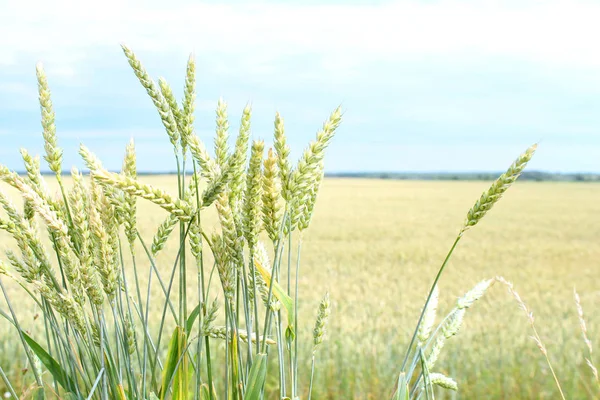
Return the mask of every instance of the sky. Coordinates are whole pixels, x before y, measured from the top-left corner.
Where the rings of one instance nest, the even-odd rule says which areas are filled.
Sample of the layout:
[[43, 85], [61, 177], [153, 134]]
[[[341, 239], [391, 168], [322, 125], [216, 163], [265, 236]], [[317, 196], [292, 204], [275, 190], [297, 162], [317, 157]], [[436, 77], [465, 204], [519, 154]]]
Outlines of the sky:
[[173, 171], [172, 149], [153, 104], [133, 74], [119, 44], [131, 47], [153, 78], [164, 77], [181, 99], [187, 58], [193, 52], [197, 65], [196, 133], [211, 147], [217, 100], [221, 97], [228, 103], [232, 138], [236, 135], [243, 106], [252, 103], [252, 137], [271, 143], [275, 111], [282, 113], [294, 158], [298, 156], [338, 104], [344, 109], [343, 121], [326, 157], [326, 171], [502, 171], [532, 143], [541, 143], [529, 169], [553, 172], [600, 172], [600, 1], [486, 1], [261, 1], [162, 1], [150, 0], [56, 1], [0, 0], [0, 163], [22, 171], [19, 148], [24, 147], [34, 154], [44, 154], [34, 65], [42, 61], [48, 77], [56, 113], [59, 144], [65, 151], [64, 167], [83, 166], [76, 151], [81, 141], [99, 156], [108, 168], [118, 170], [128, 139], [135, 138], [139, 171]]

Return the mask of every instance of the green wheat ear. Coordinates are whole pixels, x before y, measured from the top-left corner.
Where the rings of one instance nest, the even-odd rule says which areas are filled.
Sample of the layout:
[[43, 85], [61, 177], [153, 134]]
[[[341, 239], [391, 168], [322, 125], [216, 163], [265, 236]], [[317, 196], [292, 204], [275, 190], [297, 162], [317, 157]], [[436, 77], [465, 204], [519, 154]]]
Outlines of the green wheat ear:
[[533, 156], [537, 148], [537, 144], [534, 144], [518, 157], [508, 169], [505, 173], [500, 176], [480, 198], [469, 211], [463, 227], [460, 233], [460, 236], [471, 227], [476, 225], [519, 177], [526, 166]]
[[45, 142], [44, 145], [46, 153], [45, 159], [48, 163], [49, 167], [55, 174], [60, 175], [62, 166], [62, 150], [58, 147], [55, 122], [55, 115], [51, 99], [51, 95], [46, 75], [42, 64], [38, 63], [36, 67], [36, 72], [38, 84], [39, 100], [42, 118], [43, 136]]

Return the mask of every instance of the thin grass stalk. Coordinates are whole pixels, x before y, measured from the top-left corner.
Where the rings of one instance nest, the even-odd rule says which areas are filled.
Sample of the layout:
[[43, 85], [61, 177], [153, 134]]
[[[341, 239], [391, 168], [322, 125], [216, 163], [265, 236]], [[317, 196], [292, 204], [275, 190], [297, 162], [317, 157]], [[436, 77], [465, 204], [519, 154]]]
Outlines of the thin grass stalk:
[[535, 326], [533, 312], [529, 310], [525, 302], [521, 299], [520, 295], [516, 292], [512, 283], [499, 276], [500, 277], [496, 277], [496, 281], [500, 282], [506, 286], [509, 292], [514, 298], [520, 307], [525, 313], [534, 334], [532, 337], [540, 351], [543, 355], [550, 370], [556, 385], [563, 400], [566, 400], [562, 387], [549, 358], [547, 350], [540, 337]]
[[[198, 329], [201, 333], [203, 320], [206, 313], [206, 303], [207, 295], [205, 289], [204, 265], [203, 260], [203, 251], [201, 251], [199, 255], [199, 260], [197, 260], [197, 267], [199, 276], [198, 285], [198, 293], [199, 299], [202, 303], [201, 312], [198, 318]], [[210, 353], [210, 340], [208, 336], [205, 336], [206, 354], [207, 375], [209, 390], [209, 399], [213, 400], [213, 390], [212, 369]], [[197, 183], [195, 186], [195, 193], [197, 208], [197, 214], [199, 229], [201, 233], [202, 231], [200, 210], [201, 204], [199, 190]], [[198, 387], [200, 387], [201, 381], [201, 375], [200, 370], [202, 350], [202, 340], [198, 340], [198, 346], [197, 351], [199, 356], [198, 363]], [[194, 171], [194, 177], [197, 177], [197, 163], [194, 159], [193, 165]], [[203, 236], [201, 234], [200, 241], [202, 247]]]
[[[187, 290], [186, 281], [187, 275], [186, 271], [185, 232], [185, 223], [180, 220], [180, 242], [179, 273], [179, 321], [184, 324], [187, 317], [187, 301], [186, 288]], [[179, 198], [183, 201], [185, 201], [184, 190], [184, 181], [183, 183], [184, 176], [182, 172], [178, 155], [176, 154], [178, 183], [178, 190]]]
[[308, 399], [309, 400], [311, 400], [312, 392], [313, 388], [313, 384], [315, 367], [315, 351], [313, 351], [312, 354], [310, 378], [309, 386]]
[[5, 384], [7, 389], [9, 392], [11, 396], [11, 398], [17, 399], [19, 398], [11, 384], [3, 369], [0, 366], [0, 376]]
[[[104, 358], [105, 351], [104, 347], [105, 343], [105, 335], [104, 324], [100, 323], [100, 343], [101, 345], [100, 350], [101, 368], [104, 369], [105, 367], [105, 356]], [[108, 400], [108, 388], [107, 379], [106, 375], [103, 375], [102, 380], [102, 390], [101, 395], [103, 400]]]
[[281, 398], [285, 398], [287, 395], [287, 386], [285, 370], [285, 363], [283, 347], [283, 336], [281, 324], [281, 315], [278, 311], [275, 315], [274, 313], [275, 319], [277, 340], [278, 352], [279, 375], [280, 385], [280, 392]]
[[267, 328], [269, 328], [271, 316], [272, 311], [269, 306], [272, 299], [273, 293], [273, 284], [280, 262], [281, 254], [280, 256], [281, 239], [281, 235], [283, 231], [284, 225], [287, 218], [287, 209], [282, 219], [282, 223], [280, 228], [280, 232], [279, 239], [275, 248], [275, 254], [272, 271], [271, 280], [269, 287], [266, 304], [267, 304], [267, 310], [265, 314], [265, 320], [263, 328], [264, 332], [263, 337], [262, 351], [265, 352], [267, 348], [266, 343], [267, 332]]
[[299, 279], [300, 259], [302, 243], [302, 231], [299, 236], [299, 240], [297, 250], [296, 270], [295, 275], [295, 281], [294, 304], [294, 329], [296, 329], [297, 334], [295, 335], [294, 342], [294, 357], [293, 361], [294, 369], [294, 395], [297, 396], [298, 390], [298, 331], [297, 331], [299, 327], [298, 322], [298, 313]]
[[433, 395], [432, 386], [429, 377], [429, 373], [423, 352], [422, 348], [420, 348], [419, 351], [419, 356], [424, 377], [424, 391], [426, 400], [430, 400], [430, 390], [431, 392], [431, 400], [433, 400]]
[[2, 292], [10, 312], [12, 316], [13, 321], [18, 332], [21, 342], [26, 353], [27, 358], [31, 366], [37, 384], [41, 387], [43, 386], [43, 382], [36, 369], [31, 351], [24, 338], [22, 330], [15, 313], [1, 278], [0, 279], [0, 288]]
[[[159, 333], [156, 345], [157, 349], [160, 348], [160, 344], [162, 339], [164, 328], [165, 316], [166, 318], [167, 303], [169, 300], [173, 284], [176, 271], [178, 266], [182, 248], [181, 241], [179, 248], [172, 270], [166, 294], [166, 300], [163, 309], [161, 318], [161, 322], [159, 328]], [[158, 352], [157, 352], [154, 359], [152, 366], [154, 372], [158, 358]], [[175, 322], [177, 326], [185, 326], [179, 324], [185, 324], [185, 321], [179, 321], [178, 317], [175, 317]], [[191, 224], [189, 223], [187, 228], [183, 237], [182, 240], [185, 240], [189, 231]]]
[[249, 271], [252, 275], [252, 283], [253, 281], [252, 290], [254, 319], [255, 331], [257, 337], [256, 344], [256, 354], [259, 354], [260, 350], [260, 340], [258, 340], [258, 336], [260, 331], [259, 328], [258, 300], [257, 295], [257, 280], [256, 269], [254, 264], [254, 260], [255, 254], [254, 248], [250, 248], [249, 261]]
[[[121, 263], [121, 267], [123, 287], [125, 292], [127, 317], [130, 323], [133, 327], [133, 314], [131, 310], [131, 305], [129, 291], [129, 287], [127, 279], [125, 272], [125, 267], [123, 259], [123, 255], [122, 248], [119, 242], [119, 252]], [[137, 355], [139, 365], [142, 366], [142, 360], [140, 355], [139, 347], [136, 340], [135, 346], [135, 350]], [[123, 314], [123, 303], [122, 292], [120, 289], [118, 298], [120, 303], [120, 313]], [[147, 342], [147, 338], [144, 333], [144, 351], [146, 350]], [[146, 396], [144, 390], [142, 390], [142, 396]], [[142, 375], [142, 379], [145, 375], [145, 369]], [[145, 389], [144, 384], [141, 388]], [[126, 317], [122, 315], [123, 320]], [[150, 273], [152, 271], [150, 268]]]
[[462, 236], [458, 235], [456, 239], [446, 257], [435, 278], [431, 287], [427, 298], [419, 318], [413, 334], [401, 367], [401, 371], [404, 371], [407, 362], [411, 351], [416, 339], [418, 331], [432, 296], [435, 288], [453, 252], [456, 247]]
[[[45, 336], [49, 355], [53, 353], [52, 347], [52, 343], [50, 339], [48, 320], [49, 317], [46, 311], [45, 307], [44, 307], [41, 307], [44, 321], [44, 328]], [[54, 389], [57, 394], [59, 390], [59, 388], [57, 379], [53, 375], [52, 377], [53, 379]], [[44, 305], [45, 306], [47, 305], [46, 300], [42, 298], [42, 301]], [[56, 344], [55, 337], [54, 339], [54, 343]]]
[[[132, 345], [134, 345], [134, 351], [138, 357], [138, 365], [141, 365], [141, 361], [137, 344], [135, 337], [129, 337], [127, 330], [127, 323], [125, 318], [131, 317], [130, 315], [126, 316], [124, 312], [124, 308], [122, 300], [121, 291], [119, 291], [119, 296], [117, 297], [118, 307], [112, 307], [113, 318], [116, 324], [120, 321], [124, 334], [123, 350], [126, 362], [126, 370], [128, 373], [129, 387], [135, 386], [135, 390], [138, 397], [140, 397], [139, 389], [138, 388], [134, 381], [135, 374], [133, 368], [131, 353], [129, 351]], [[132, 321], [130, 321], [129, 325], [133, 331], [134, 329]]]
[[[146, 399], [146, 379], [148, 355], [148, 339], [145, 334], [144, 341], [144, 348], [142, 366], [142, 394]], [[148, 280], [146, 298], [146, 309], [145, 314], [143, 320], [144, 326], [149, 326], [149, 312], [151, 297], [151, 288], [153, 272], [151, 267], [149, 271]], [[152, 375], [155, 376], [154, 371], [153, 371]]]
[[96, 389], [101, 379], [104, 375], [104, 369], [101, 369], [95, 381], [87, 398], [87, 400], [91, 400], [92, 399]]
[[[246, 330], [250, 339], [253, 337], [252, 334], [253, 332], [252, 321], [249, 308], [248, 293], [249, 295], [246, 265], [243, 261], [242, 266], [242, 281], [241, 279], [243, 297], [244, 309], [246, 324]], [[247, 347], [247, 355], [248, 359], [247, 363], [246, 374], [248, 373], [253, 361], [252, 350], [252, 341], [250, 340]], [[258, 340], [258, 331], [256, 334]]]
[[230, 315], [228, 309], [227, 303], [227, 299], [225, 299], [225, 322], [226, 332], [225, 339], [226, 337], [225, 344], [225, 373], [224, 377], [225, 393], [225, 399], [229, 399], [229, 370], [230, 366], [229, 343], [228, 336], [229, 338], [229, 323]]
[[170, 299], [167, 295], [167, 288], [164, 283], [161, 277], [153, 257], [147, 246], [138, 231], [137, 236], [147, 256], [149, 261], [150, 261], [151, 267], [158, 280], [169, 307], [174, 318], [177, 319], [177, 314], [175, 308]]

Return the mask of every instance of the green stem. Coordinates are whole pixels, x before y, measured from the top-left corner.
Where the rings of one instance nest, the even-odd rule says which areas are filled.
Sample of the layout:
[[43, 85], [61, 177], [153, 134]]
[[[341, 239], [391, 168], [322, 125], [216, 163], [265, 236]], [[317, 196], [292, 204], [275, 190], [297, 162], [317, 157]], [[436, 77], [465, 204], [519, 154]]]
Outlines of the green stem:
[[311, 366], [310, 380], [309, 387], [308, 400], [311, 400], [313, 385], [314, 374], [315, 366], [315, 353], [313, 350]]
[[0, 375], [6, 386], [11, 395], [11, 398], [18, 399], [18, 395], [16, 393], [4, 371], [0, 366]]
[[436, 276], [431, 287], [426, 301], [421, 313], [413, 334], [405, 356], [404, 360], [402, 364], [401, 371], [403, 371], [406, 366], [408, 359], [416, 338], [419, 328], [421, 324], [428, 305], [430, 301], [434, 290], [453, 252], [456, 247], [462, 236], [460, 234], [456, 239], [447, 255]]
[[293, 362], [294, 368], [294, 379], [293, 383], [294, 395], [297, 395], [298, 391], [298, 336], [299, 332], [298, 331], [299, 327], [298, 323], [299, 305], [298, 307], [299, 291], [299, 278], [300, 260], [302, 241], [302, 233], [301, 231], [299, 238], [298, 244], [296, 265], [295, 280], [294, 305], [295, 310], [294, 317], [294, 328], [297, 332], [294, 338], [294, 358]]
[[0, 286], [9, 309], [12, 316], [13, 321], [16, 327], [27, 357], [32, 369], [36, 382], [40, 387], [43, 386], [43, 382], [36, 369], [33, 360], [32, 356], [31, 351], [24, 338], [22, 330], [15, 313], [10, 301], [7, 293], [1, 279], [0, 280]]

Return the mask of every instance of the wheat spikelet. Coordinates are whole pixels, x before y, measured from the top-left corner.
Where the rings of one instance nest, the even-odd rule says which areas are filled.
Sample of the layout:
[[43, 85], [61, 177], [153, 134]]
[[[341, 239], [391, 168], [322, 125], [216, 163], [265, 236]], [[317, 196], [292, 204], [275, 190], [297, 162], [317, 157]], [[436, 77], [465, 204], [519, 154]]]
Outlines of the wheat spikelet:
[[274, 145], [277, 155], [277, 159], [282, 187], [282, 195], [285, 200], [289, 201], [291, 197], [291, 194], [289, 190], [289, 180], [291, 172], [291, 167], [289, 159], [290, 149], [286, 142], [284, 123], [283, 119], [277, 111], [274, 124]]
[[15, 224], [12, 221], [0, 218], [0, 229], [5, 231], [14, 236], [17, 232], [17, 228]]
[[0, 275], [4, 275], [7, 276], [12, 277], [10, 273], [9, 272], [9, 268], [7, 264], [1, 260], [0, 261]]
[[127, 345], [127, 349], [130, 355], [134, 353], [136, 349], [137, 339], [135, 330], [132, 322], [130, 318], [125, 318], [124, 331], [126, 341]]
[[151, 252], [154, 257], [163, 249], [170, 234], [178, 224], [179, 220], [176, 216], [170, 214], [159, 226], [156, 233], [153, 238], [153, 241], [151, 247]]
[[74, 181], [74, 186], [70, 196], [70, 200], [73, 222], [77, 236], [77, 241], [79, 245], [79, 250], [78, 254], [81, 268], [80, 270], [83, 287], [87, 294], [90, 301], [98, 306], [102, 304], [104, 299], [99, 275], [93, 264], [94, 259], [93, 252], [92, 234], [88, 222], [88, 206], [84, 198], [86, 192], [82, 177], [76, 168], [72, 168], [72, 174]]
[[315, 172], [314, 182], [310, 188], [308, 197], [307, 202], [302, 209], [302, 213], [299, 217], [298, 227], [300, 231], [306, 230], [310, 223], [314, 209], [319, 189], [321, 184], [324, 177], [324, 166], [322, 160]]
[[479, 300], [486, 292], [495, 282], [495, 279], [488, 279], [480, 282], [462, 297], [458, 299], [457, 304], [457, 309], [462, 309], [471, 307], [475, 301]]
[[[224, 325], [219, 327], [210, 327], [205, 331], [203, 332], [204, 336], [208, 336], [214, 338], [220, 339], [227, 340], [228, 330]], [[238, 337], [242, 342], [247, 343], [248, 341], [248, 332], [242, 329], [237, 329], [237, 333]], [[274, 345], [277, 343], [273, 340], [267, 337], [266, 342], [269, 345]], [[256, 338], [254, 335], [252, 338], [252, 343], [256, 343]], [[262, 342], [264, 336], [259, 336], [259, 342]], [[229, 340], [231, 340], [231, 330], [229, 330]]]
[[244, 109], [240, 123], [239, 133], [236, 140], [234, 152], [229, 159], [228, 170], [230, 175], [229, 190], [229, 201], [233, 213], [237, 231], [239, 236], [244, 236], [242, 210], [243, 206], [242, 201], [245, 189], [246, 174], [245, 169], [247, 161], [248, 145], [250, 134], [250, 127], [251, 109], [248, 104]]
[[279, 227], [282, 219], [280, 198], [281, 192], [281, 188], [277, 156], [275, 154], [272, 149], [269, 149], [268, 155], [264, 162], [263, 186], [262, 205], [262, 216], [265, 229], [271, 241], [275, 242], [279, 234]]
[[316, 140], [310, 143], [308, 148], [304, 152], [298, 163], [296, 168], [291, 174], [287, 186], [288, 196], [291, 195], [290, 201], [291, 230], [295, 229], [302, 215], [307, 212], [306, 207], [310, 200], [313, 183], [320, 172], [319, 170], [326, 149], [334, 135], [341, 121], [341, 109], [339, 106], [324, 124], [322, 129], [318, 132]]
[[208, 153], [204, 145], [197, 136], [192, 134], [188, 138], [188, 144], [193, 157], [197, 161], [200, 166], [201, 172], [200, 170], [201, 175], [209, 180], [213, 179], [216, 175], [220, 174], [220, 168], [217, 164]]
[[179, 139], [179, 134], [176, 122], [168, 103], [157, 88], [155, 83], [149, 76], [145, 69], [132, 51], [126, 46], [122, 44], [122, 48], [126, 57], [136, 76], [151, 98], [160, 116], [162, 122], [166, 130], [171, 142], [174, 147], [175, 151], [177, 151]]
[[202, 323], [202, 330], [204, 331], [208, 331], [213, 324], [216, 319], [219, 307], [218, 301], [216, 297], [212, 303], [210, 307], [207, 311]]
[[244, 235], [252, 252], [256, 245], [261, 228], [262, 222], [261, 218], [262, 198], [262, 160], [264, 148], [264, 141], [254, 141], [252, 147], [247, 177], [246, 190], [244, 198], [244, 211], [243, 215]]
[[475, 302], [481, 298], [495, 281], [495, 279], [488, 279], [478, 283], [462, 297], [457, 300], [457, 305], [446, 317], [436, 330], [432, 336], [428, 343], [433, 341], [431, 348], [426, 360], [427, 365], [430, 370], [434, 367], [439, 355], [445, 344], [446, 340], [458, 333], [462, 324], [467, 308], [471, 307]]
[[222, 193], [217, 200], [216, 205], [223, 234], [223, 239], [225, 247], [228, 252], [228, 259], [235, 263], [236, 267], [240, 268], [243, 264], [242, 253], [243, 251], [242, 244], [243, 237], [240, 237], [236, 228], [232, 211], [226, 193]]
[[[182, 112], [179, 107], [176, 100], [171, 87], [164, 78], [160, 77], [158, 81], [161, 93], [163, 97], [168, 104], [177, 126], [178, 132], [182, 133], [183, 123]], [[181, 140], [181, 136], [179, 139]]]
[[113, 300], [118, 284], [118, 271], [115, 264], [116, 255], [114, 245], [107, 228], [102, 218], [101, 211], [104, 205], [101, 198], [102, 194], [100, 187], [92, 181], [91, 190], [92, 194], [89, 206], [89, 225], [93, 236], [94, 244], [94, 264], [100, 275], [104, 291], [109, 299]]
[[180, 129], [181, 137], [181, 145], [185, 156], [187, 146], [189, 138], [193, 133], [195, 102], [196, 93], [195, 92], [195, 60], [193, 55], [190, 55], [187, 63], [185, 84], [184, 89], [184, 94], [182, 116], [182, 128]]
[[327, 323], [331, 310], [331, 306], [329, 297], [329, 293], [327, 292], [320, 303], [313, 333], [313, 351], [323, 342], [326, 336], [326, 327]]
[[41, 175], [40, 168], [40, 161], [39, 156], [32, 157], [25, 148], [20, 149], [20, 150], [27, 174], [27, 179], [29, 184], [36, 192], [41, 197], [48, 202], [53, 209], [55, 209], [55, 207], [50, 200], [50, 196], [48, 193], [48, 189]]
[[12, 267], [25, 281], [30, 283], [39, 278], [39, 273], [36, 273], [35, 269], [30, 265], [31, 259], [26, 261], [25, 254], [23, 260], [19, 259], [17, 255], [11, 250], [6, 250], [5, 254], [9, 262]]
[[105, 190], [97, 190], [98, 188], [96, 185], [95, 190], [95, 196], [94, 200], [96, 205], [98, 206], [102, 223], [108, 235], [108, 242], [112, 249], [112, 275], [114, 280], [113, 285], [118, 286], [119, 276], [119, 240], [118, 225], [116, 221], [116, 216], [114, 207], [111, 205], [110, 200], [106, 194]]
[[83, 296], [84, 292], [81, 278], [79, 261], [75, 255], [67, 227], [59, 217], [55, 211], [51, 210], [47, 203], [28, 185], [19, 177], [12, 173], [2, 175], [10, 181], [20, 190], [23, 197], [30, 202], [37, 212], [44, 220], [55, 236], [55, 248], [63, 264], [65, 274], [72, 287], [73, 295], [76, 301], [82, 305], [85, 301]]
[[215, 258], [215, 262], [225, 296], [227, 300], [231, 303], [233, 302], [234, 294], [234, 271], [231, 265], [231, 251], [228, 244], [223, 237], [214, 233], [211, 239], [212, 245], [212, 251]]
[[501, 197], [512, 184], [517, 180], [521, 173], [533, 156], [538, 144], [534, 144], [516, 159], [506, 172], [500, 176], [480, 198], [469, 211], [463, 227], [460, 232], [460, 236], [471, 227], [476, 225]]
[[199, 260], [202, 253], [202, 243], [201, 230], [200, 225], [197, 219], [194, 219], [191, 223], [189, 231], [189, 236], [190, 250], [193, 256], [198, 260]]
[[[201, 207], [205, 208], [211, 205], [217, 198], [221, 194], [225, 191], [232, 178], [231, 168], [228, 164], [223, 171], [214, 176], [214, 178], [209, 181], [207, 186], [205, 190], [203, 191], [201, 199]], [[241, 231], [240, 234], [241, 237]]]
[[[249, 292], [253, 294], [254, 292], [254, 287], [256, 284], [256, 290], [260, 295], [265, 307], [269, 307], [267, 302], [268, 300], [269, 287], [260, 273], [256, 273], [257, 268], [257, 264], [261, 266], [271, 275], [271, 263], [266, 249], [263, 243], [259, 241], [256, 246], [253, 259], [254, 266], [250, 275], [249, 286]], [[271, 299], [270, 309], [273, 311], [279, 311], [281, 308], [281, 303], [273, 295]]]
[[229, 127], [227, 112], [227, 105], [223, 99], [219, 99], [216, 112], [216, 136], [214, 141], [216, 162], [222, 169], [228, 159], [228, 147], [227, 143], [229, 135], [228, 131]]
[[50, 91], [45, 72], [41, 63], [36, 64], [36, 72], [38, 84], [39, 100], [42, 118], [41, 121], [43, 129], [44, 146], [46, 153], [45, 159], [48, 163], [50, 169], [59, 177], [61, 173], [62, 155], [62, 150], [58, 147], [55, 122], [55, 115], [52, 104]]
[[[243, 200], [245, 189], [246, 174], [245, 169], [247, 161], [248, 145], [250, 134], [250, 126], [251, 110], [248, 104], [244, 109], [240, 123], [239, 133], [237, 137], [233, 153], [229, 158], [226, 168], [228, 174], [229, 182], [228, 186], [229, 200], [239, 238], [244, 236], [244, 217], [242, 216]], [[212, 183], [216, 183], [214, 179]]]
[[451, 378], [439, 373], [429, 373], [429, 381], [433, 384], [442, 387], [442, 388], [457, 391], [458, 387], [456, 381]]
[[78, 301], [76, 301], [74, 297], [69, 294], [58, 293], [55, 289], [47, 285], [47, 283], [43, 281], [36, 281], [34, 284], [41, 296], [45, 299], [64, 317], [85, 337], [87, 331], [83, 309]]
[[109, 172], [98, 166], [94, 161], [95, 157], [94, 158], [85, 146], [81, 145], [80, 153], [88, 165], [92, 173], [92, 178], [103, 186], [117, 188], [131, 195], [141, 197], [158, 205], [170, 213], [176, 215], [181, 221], [189, 221], [193, 213], [193, 209], [185, 200], [175, 199], [161, 189], [155, 188], [147, 184], [143, 184], [133, 178]]
[[[132, 249], [137, 235], [136, 222], [136, 197], [128, 193], [124, 193], [124, 212], [123, 219], [126, 235]], [[137, 175], [136, 161], [135, 146], [132, 138], [127, 146], [122, 168], [122, 174], [132, 179], [136, 179]]]
[[435, 322], [439, 298], [439, 289], [437, 285], [434, 288], [432, 295], [426, 309], [423, 317], [422, 322], [419, 326], [417, 337], [418, 339], [418, 347], [422, 346], [424, 342], [428, 339], [432, 331], [433, 326]]
[[244, 189], [244, 178], [245, 180], [244, 170], [247, 160], [248, 146], [250, 135], [251, 108], [247, 104], [243, 111], [243, 112], [240, 124], [239, 134], [236, 140], [234, 152], [230, 162], [230, 168], [232, 176], [230, 184], [230, 188], [232, 196], [231, 200], [238, 201], [242, 196]]
[[72, 167], [71, 172], [71, 176], [73, 180], [73, 186], [68, 195], [69, 206], [72, 212], [73, 224], [73, 229], [71, 232], [71, 236], [75, 245], [79, 247], [82, 237], [87, 233], [83, 230], [87, 225], [87, 221], [84, 222], [86, 205], [86, 191], [83, 185], [82, 179], [83, 179], [80, 173], [76, 167]]
[[24, 217], [28, 220], [30, 224], [35, 224], [35, 219], [34, 221], [35, 214], [35, 210], [32, 204], [28, 201], [24, 199], [23, 202], [23, 211]]
[[49, 276], [53, 274], [50, 262], [45, 249], [37, 235], [37, 232], [29, 222], [25, 220], [23, 216], [18, 213], [16, 209], [5, 196], [0, 193], [0, 201], [10, 220], [0, 220], [0, 229], [3, 229], [10, 233], [15, 239], [24, 259], [29, 259], [36, 258], [40, 263], [45, 273]]
[[289, 187], [295, 197], [303, 199], [308, 195], [309, 188], [311, 183], [315, 177], [320, 164], [324, 157], [324, 153], [341, 122], [341, 108], [339, 107], [333, 111], [328, 120], [324, 124], [322, 128], [317, 134], [316, 139], [310, 143], [300, 159], [296, 168], [292, 173], [290, 180]]

